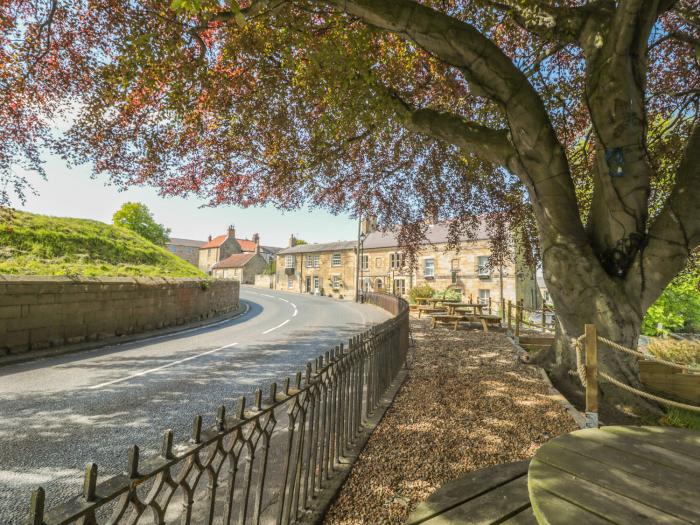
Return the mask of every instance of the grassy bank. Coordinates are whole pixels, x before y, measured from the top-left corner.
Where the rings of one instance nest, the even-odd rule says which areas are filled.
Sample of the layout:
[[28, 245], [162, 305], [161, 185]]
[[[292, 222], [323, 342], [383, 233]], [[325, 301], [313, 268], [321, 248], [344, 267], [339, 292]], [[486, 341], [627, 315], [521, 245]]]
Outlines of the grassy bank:
[[192, 265], [148, 241], [130, 230], [91, 220], [45, 216], [21, 212], [13, 212], [10, 220], [4, 215], [0, 215], [0, 274], [29, 275], [121, 276], [202, 277], [206, 276]]

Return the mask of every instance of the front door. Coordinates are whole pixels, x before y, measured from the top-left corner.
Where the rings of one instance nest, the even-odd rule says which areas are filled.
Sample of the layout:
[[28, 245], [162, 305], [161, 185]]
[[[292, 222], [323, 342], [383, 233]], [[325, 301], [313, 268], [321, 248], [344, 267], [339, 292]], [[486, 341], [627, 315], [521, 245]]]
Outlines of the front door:
[[314, 276], [313, 280], [314, 282], [314, 293], [317, 294], [320, 292], [319, 283], [319, 278], [318, 276]]
[[305, 291], [308, 293], [311, 293], [311, 278], [312, 277], [308, 276], [306, 278], [306, 287]]

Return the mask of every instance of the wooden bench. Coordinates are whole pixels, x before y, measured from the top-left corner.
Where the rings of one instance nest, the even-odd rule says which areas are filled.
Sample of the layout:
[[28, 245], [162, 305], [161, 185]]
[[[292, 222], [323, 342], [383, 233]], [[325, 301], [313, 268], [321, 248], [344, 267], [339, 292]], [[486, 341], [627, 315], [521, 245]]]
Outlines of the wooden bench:
[[419, 320], [421, 318], [421, 314], [424, 313], [431, 315], [437, 313], [441, 313], [445, 312], [445, 308], [438, 308], [430, 306], [419, 306], [417, 310], [418, 312], [418, 316]]
[[437, 323], [442, 323], [447, 324], [452, 323], [455, 331], [459, 326], [460, 321], [464, 320], [464, 316], [460, 315], [437, 314], [432, 316], [432, 329], [436, 328]]
[[424, 524], [429, 525], [466, 524], [490, 524], [494, 523], [532, 525], [537, 523], [530, 504], [527, 483], [528, 461], [497, 465], [493, 467], [475, 471], [445, 484], [434, 493], [411, 513], [407, 521], [408, 525]]

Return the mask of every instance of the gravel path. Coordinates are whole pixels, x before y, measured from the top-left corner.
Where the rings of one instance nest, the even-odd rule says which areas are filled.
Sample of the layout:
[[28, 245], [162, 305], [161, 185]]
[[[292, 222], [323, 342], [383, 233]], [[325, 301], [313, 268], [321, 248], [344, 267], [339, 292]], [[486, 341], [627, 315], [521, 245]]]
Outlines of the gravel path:
[[503, 334], [468, 330], [455, 332], [444, 329], [430, 330], [428, 322], [411, 319], [417, 346], [408, 377], [382, 421], [370, 438], [325, 520], [326, 524], [401, 524], [416, 506], [446, 482], [477, 469], [531, 457], [539, 446], [555, 436], [578, 428], [570, 416], [558, 402], [550, 398], [547, 386], [535, 369], [517, 361], [512, 347]]

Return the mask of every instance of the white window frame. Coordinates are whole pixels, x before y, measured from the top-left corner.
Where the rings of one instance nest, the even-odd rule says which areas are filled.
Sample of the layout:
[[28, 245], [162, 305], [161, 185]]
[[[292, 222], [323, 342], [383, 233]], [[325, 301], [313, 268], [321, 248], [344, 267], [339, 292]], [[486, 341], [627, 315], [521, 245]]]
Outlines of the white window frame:
[[478, 292], [478, 300], [479, 304], [484, 305], [488, 305], [490, 297], [490, 289], [479, 289]]
[[[397, 295], [401, 296], [405, 295], [405, 279], [403, 278], [395, 278], [393, 284], [393, 290], [395, 295]], [[396, 286], [399, 285], [400, 283], [400, 286]]]
[[320, 255], [316, 254], [317, 255], [313, 255], [313, 268], [317, 269], [320, 268]]
[[424, 267], [423, 270], [423, 276], [426, 278], [435, 278], [435, 259], [431, 257], [423, 260]]
[[333, 289], [339, 289], [341, 284], [341, 282], [340, 275], [335, 274], [331, 276], [331, 285]]
[[314, 293], [320, 291], [320, 282], [319, 275], [318, 277], [317, 275], [313, 277], [313, 285]]
[[338, 267], [342, 266], [342, 257], [341, 253], [333, 253], [331, 259], [331, 266], [334, 267]]
[[[489, 256], [477, 256], [477, 272], [479, 277], [490, 277], [490, 270], [488, 264], [488, 260]], [[484, 264], [481, 263], [482, 260], [485, 260]]]
[[361, 269], [364, 270], [368, 270], [369, 268], [369, 255], [363, 254], [361, 257]]
[[290, 276], [288, 276], [287, 281], [287, 288], [289, 289], [293, 289], [293, 278]]
[[404, 252], [394, 252], [390, 254], [390, 265], [391, 269], [399, 270], [403, 268], [404, 264]]
[[313, 256], [309, 254], [305, 256], [305, 267], [308, 268], [312, 268], [313, 266]]
[[295, 259], [294, 255], [286, 255], [285, 258], [285, 269], [293, 269], [295, 266]]
[[375, 287], [378, 291], [382, 290], [383, 286], [383, 282], [382, 278], [377, 278], [375, 281]]

